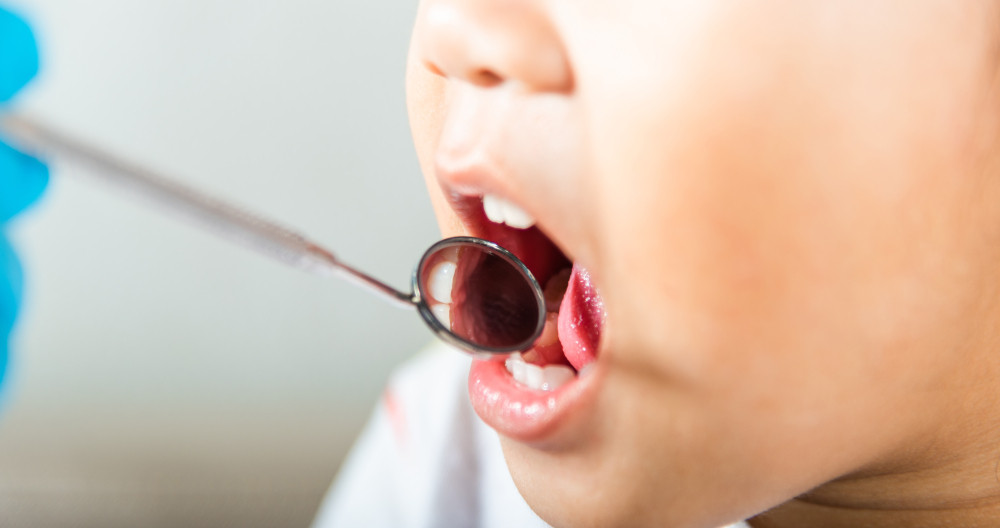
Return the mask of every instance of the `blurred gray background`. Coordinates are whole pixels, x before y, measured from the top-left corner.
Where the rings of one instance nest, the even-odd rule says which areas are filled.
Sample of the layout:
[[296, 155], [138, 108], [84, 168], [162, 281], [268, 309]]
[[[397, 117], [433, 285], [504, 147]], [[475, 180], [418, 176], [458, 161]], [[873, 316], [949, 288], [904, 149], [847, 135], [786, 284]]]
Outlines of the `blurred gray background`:
[[[10, 231], [28, 272], [28, 293], [0, 411], [0, 526], [286, 526], [307, 526], [323, 494], [377, 398], [390, 370], [430, 340], [418, 318], [345, 283], [311, 277], [228, 245], [73, 174], [78, 169], [54, 160], [52, 186], [43, 203], [15, 223]], [[34, 0], [3, 2], [31, 20], [43, 52], [43, 72], [14, 106], [116, 153], [296, 227], [362, 268], [402, 288], [420, 254], [438, 236], [409, 139], [403, 88], [404, 61], [416, 1]]]

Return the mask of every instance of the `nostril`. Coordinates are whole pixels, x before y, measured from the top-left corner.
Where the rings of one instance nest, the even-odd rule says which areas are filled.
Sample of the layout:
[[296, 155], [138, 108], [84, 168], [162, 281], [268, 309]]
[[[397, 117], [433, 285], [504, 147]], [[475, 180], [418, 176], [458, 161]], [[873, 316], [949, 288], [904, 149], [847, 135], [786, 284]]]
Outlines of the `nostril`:
[[468, 81], [472, 84], [486, 88], [497, 86], [503, 82], [503, 78], [498, 74], [488, 69], [479, 69], [468, 75]]
[[438, 76], [464, 81], [478, 87], [487, 88], [509, 84], [520, 86], [528, 92], [567, 92], [573, 89], [573, 74], [561, 37], [547, 11], [537, 2], [529, 0], [424, 0], [426, 6], [417, 23], [414, 42], [427, 71]]
[[446, 74], [431, 61], [424, 61], [424, 67], [433, 74], [442, 77], [446, 77]]
[[[462, 77], [471, 84], [482, 87], [487, 88], [493, 87], [503, 83], [504, 79], [501, 75], [487, 68], [475, 70]], [[424, 61], [424, 66], [431, 74], [443, 77], [449, 76], [444, 71], [431, 61]]]

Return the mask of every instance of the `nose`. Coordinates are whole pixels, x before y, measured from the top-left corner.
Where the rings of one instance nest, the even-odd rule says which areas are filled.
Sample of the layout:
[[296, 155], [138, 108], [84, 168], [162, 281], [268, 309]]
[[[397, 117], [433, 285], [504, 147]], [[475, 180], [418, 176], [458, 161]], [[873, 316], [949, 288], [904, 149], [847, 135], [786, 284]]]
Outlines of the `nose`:
[[426, 0], [417, 25], [415, 40], [424, 65], [434, 73], [487, 88], [507, 83], [515, 83], [532, 92], [570, 92], [573, 87], [573, 75], [563, 42], [552, 21], [539, 4], [543, 3], [531, 0]]

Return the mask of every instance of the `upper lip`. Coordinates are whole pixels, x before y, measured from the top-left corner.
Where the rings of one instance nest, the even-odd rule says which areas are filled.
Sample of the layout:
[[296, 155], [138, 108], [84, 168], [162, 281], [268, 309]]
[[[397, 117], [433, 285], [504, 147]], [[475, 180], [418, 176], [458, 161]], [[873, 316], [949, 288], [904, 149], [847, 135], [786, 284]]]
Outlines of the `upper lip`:
[[527, 210], [524, 202], [502, 175], [501, 165], [493, 161], [494, 158], [486, 153], [486, 148], [480, 147], [473, 151], [459, 154], [446, 148], [440, 149], [435, 161], [435, 173], [449, 205], [473, 236], [486, 237], [487, 233], [485, 217], [481, 213], [481, 197], [487, 194], [496, 195], [519, 205]]
[[485, 90], [458, 84], [454, 86], [444, 125], [436, 147], [434, 162], [435, 175], [449, 204], [472, 235], [483, 237], [490, 231], [486, 225], [486, 219], [481, 214], [481, 197], [487, 194], [495, 195], [517, 205], [536, 218], [538, 217], [518, 180], [527, 174], [525, 166], [519, 162], [525, 159], [518, 150], [521, 142], [513, 142], [508, 131], [517, 130], [523, 136], [525, 127], [516, 127], [523, 116], [523, 102], [517, 95], [504, 90], [494, 89]]
[[481, 197], [487, 193], [482, 183], [484, 178], [479, 175], [483, 172], [476, 168], [453, 169], [437, 162], [435, 170], [444, 195], [448, 204], [472, 236], [487, 238], [485, 218], [481, 215], [482, 207]]
[[[447, 112], [447, 118], [436, 146], [434, 161], [435, 176], [442, 189], [444, 197], [464, 228], [465, 234], [492, 241], [504, 247], [521, 259], [543, 286], [553, 274], [569, 264], [561, 248], [557, 247], [544, 228], [546, 211], [540, 208], [541, 203], [529, 191], [531, 178], [539, 173], [545, 156], [526, 156], [524, 149], [537, 149], [540, 142], [526, 141], [525, 135], [539, 132], [536, 128], [514, 126], [525, 120], [524, 108], [516, 94], [469, 89], [459, 86]], [[488, 220], [483, 210], [482, 197], [488, 193], [515, 204], [539, 222], [536, 227], [522, 230]], [[511, 133], [512, 129], [519, 132], [515, 138]]]

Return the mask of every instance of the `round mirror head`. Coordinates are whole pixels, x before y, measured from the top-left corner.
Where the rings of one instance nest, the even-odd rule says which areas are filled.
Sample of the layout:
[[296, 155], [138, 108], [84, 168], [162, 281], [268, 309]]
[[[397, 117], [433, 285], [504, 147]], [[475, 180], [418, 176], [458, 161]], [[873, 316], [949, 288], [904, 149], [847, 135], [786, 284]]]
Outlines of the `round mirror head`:
[[414, 289], [420, 314], [436, 333], [447, 342], [472, 352], [505, 353], [525, 350], [531, 347], [542, 331], [545, 320], [545, 305], [542, 291], [538, 283], [526, 266], [509, 251], [489, 241], [471, 237], [457, 237], [441, 240], [426, 251], [414, 274]]

